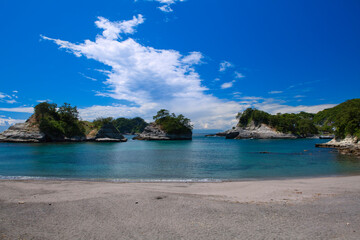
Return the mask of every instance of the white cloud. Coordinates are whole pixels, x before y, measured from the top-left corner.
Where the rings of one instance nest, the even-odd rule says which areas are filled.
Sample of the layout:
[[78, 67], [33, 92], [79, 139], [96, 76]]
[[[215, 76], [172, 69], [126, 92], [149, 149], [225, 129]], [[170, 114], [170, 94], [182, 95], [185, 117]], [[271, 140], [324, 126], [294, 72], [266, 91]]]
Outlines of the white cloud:
[[234, 79], [233, 81], [224, 83], [221, 85], [221, 89], [225, 89], [233, 87], [233, 83], [236, 81]]
[[190, 54], [184, 57], [183, 57], [181, 61], [186, 64], [192, 65], [193, 64], [200, 64], [201, 62], [202, 57], [203, 59], [203, 55], [199, 52], [191, 52]]
[[35, 102], [41, 103], [46, 102], [50, 102], [53, 100], [47, 99], [43, 100], [38, 100]]
[[174, 10], [171, 7], [171, 5], [175, 4], [177, 2], [182, 2], [185, 0], [153, 0], [160, 3], [161, 4], [163, 4], [159, 7], [158, 7], [161, 11], [166, 12], [171, 12]]
[[[172, 112], [184, 115], [192, 120], [195, 128], [226, 129], [236, 124], [235, 114], [264, 99], [257, 97], [244, 97], [242, 103], [220, 99], [204, 92], [209, 89], [202, 85], [202, 81], [195, 69], [196, 65], [201, 63], [202, 53], [194, 52], [184, 55], [175, 50], [158, 49], [140, 44], [130, 37], [122, 41], [123, 35], [132, 32], [123, 30], [125, 21], [113, 23], [104, 18], [99, 18], [102, 24], [96, 24], [100, 28], [105, 29], [102, 34], [97, 36], [94, 41], [86, 40], [82, 43], [76, 44], [61, 40], [42, 36], [42, 38], [52, 41], [62, 48], [78, 57], [83, 56], [89, 59], [93, 59], [110, 67], [112, 70], [98, 70], [108, 77], [105, 82], [108, 89], [96, 94], [128, 102], [127, 104], [106, 106], [97, 105], [79, 109], [81, 117], [87, 121], [101, 116], [124, 117], [131, 117], [140, 116], [150, 121], [159, 109], [164, 108]], [[279, 104], [275, 107], [271, 102], [264, 105], [270, 105], [271, 110], [291, 108]], [[134, 17], [131, 29], [142, 22]], [[23, 111], [33, 113], [33, 108], [23, 108]], [[229, 67], [229, 63], [224, 63], [224, 68]], [[20, 111], [20, 108], [13, 108], [12, 111]], [[11, 111], [9, 108], [2, 111]]]
[[133, 19], [131, 20], [114, 22], [110, 22], [109, 20], [102, 17], [98, 17], [98, 21], [94, 22], [98, 28], [104, 29], [103, 33], [99, 36], [110, 40], [111, 40], [120, 38], [120, 34], [124, 33], [127, 34], [133, 34], [135, 31], [135, 27], [144, 22], [144, 17], [140, 14], [137, 15], [139, 16], [133, 16]]
[[241, 98], [244, 100], [264, 100], [264, 98], [260, 97], [250, 96], [246, 96]]
[[14, 119], [9, 117], [7, 118], [0, 117], [0, 126], [10, 126], [16, 123], [21, 123], [26, 121], [22, 119]]
[[[0, 92], [0, 102], [5, 102], [9, 104], [12, 104], [18, 102], [14, 99], [19, 98], [15, 95], [17, 94], [12, 94], [10, 95]], [[13, 91], [13, 93], [17, 93], [17, 91]]]
[[32, 107], [16, 107], [14, 108], [0, 108], [0, 111], [11, 112], [26, 113], [32, 113], [34, 112], [34, 108]]
[[235, 71], [234, 74], [235, 74], [235, 78], [244, 78], [245, 77], [242, 73]]
[[12, 104], [18, 102], [16, 100], [12, 99], [10, 100], [6, 100], [6, 103]]
[[219, 70], [220, 72], [224, 72], [225, 70], [231, 67], [233, 67], [233, 64], [227, 61], [222, 61], [220, 64]]
[[10, 96], [0, 92], [0, 97], [1, 99], [5, 98], [10, 97]]
[[79, 73], [79, 74], [88, 79], [92, 80], [93, 81], [97, 81], [97, 79], [90, 77], [80, 72]]
[[301, 95], [297, 95], [293, 97], [296, 98], [302, 98], [307, 96]]
[[271, 94], [279, 94], [284, 92], [282, 91], [271, 91], [267, 93]]
[[299, 106], [293, 106], [283, 105], [276, 103], [265, 103], [267, 104], [260, 103], [256, 103], [258, 104], [254, 104], [254, 107], [272, 114], [281, 113], [298, 113], [302, 111], [310, 113], [316, 113], [322, 110], [336, 106], [336, 104], [326, 104], [310, 106], [301, 105]]

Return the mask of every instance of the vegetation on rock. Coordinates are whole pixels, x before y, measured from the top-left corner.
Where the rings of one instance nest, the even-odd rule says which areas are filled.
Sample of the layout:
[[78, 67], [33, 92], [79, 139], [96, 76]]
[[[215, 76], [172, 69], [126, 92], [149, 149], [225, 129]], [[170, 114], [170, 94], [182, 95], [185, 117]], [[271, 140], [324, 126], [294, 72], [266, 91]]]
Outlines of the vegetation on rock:
[[109, 124], [110, 123], [114, 125], [121, 133], [128, 133], [133, 134], [142, 132], [148, 124], [143, 119], [139, 117], [131, 118], [120, 118], [114, 119], [111, 117], [107, 117], [109, 118], [98, 118], [93, 121], [94, 125], [99, 128], [100, 127], [105, 124]]
[[360, 137], [360, 99], [351, 99], [332, 108], [321, 111], [316, 114], [302, 112], [295, 114], [287, 114], [289, 113], [272, 115], [263, 111], [252, 108], [248, 108], [243, 113], [238, 113], [236, 117], [239, 120], [238, 127], [245, 127], [252, 123], [258, 126], [262, 124], [266, 124], [276, 129], [277, 131], [285, 133], [291, 133], [303, 137], [314, 134], [325, 133], [335, 134], [335, 138], [343, 138], [348, 135]]
[[354, 136], [360, 138], [360, 99], [351, 99], [332, 108], [321, 111], [316, 114], [314, 118], [314, 122], [318, 125], [321, 130], [325, 131], [334, 132], [336, 138], [344, 138], [349, 135]]
[[141, 133], [145, 128], [145, 127], [149, 124], [145, 122], [145, 120], [139, 117], [136, 117], [131, 119], [129, 118], [118, 118], [114, 120], [114, 126], [122, 133], [131, 133], [129, 134]]
[[263, 111], [258, 110], [253, 108], [247, 108], [243, 113], [238, 113], [237, 118], [239, 120], [238, 127], [245, 127], [252, 122], [257, 126], [262, 124], [266, 124], [276, 129], [277, 131], [285, 133], [291, 133], [303, 137], [310, 135], [317, 134], [318, 130], [313, 122], [314, 114], [307, 113], [303, 112], [297, 114], [291, 113], [293, 114], [280, 114], [272, 115]]
[[39, 126], [40, 130], [48, 136], [55, 138], [61, 138], [65, 137], [69, 138], [74, 137], [81, 137], [85, 136], [85, 130], [78, 118], [79, 114], [76, 107], [72, 107], [70, 104], [64, 103], [64, 105], [58, 108], [56, 104], [54, 103], [43, 102], [35, 106], [35, 117]]
[[154, 119], [156, 124], [158, 124], [161, 128], [163, 130], [167, 133], [170, 134], [187, 134], [192, 133], [193, 128], [190, 122], [190, 119], [186, 118], [181, 114], [177, 116], [173, 113], [170, 114], [168, 110], [164, 109], [160, 109], [157, 113], [153, 118]]

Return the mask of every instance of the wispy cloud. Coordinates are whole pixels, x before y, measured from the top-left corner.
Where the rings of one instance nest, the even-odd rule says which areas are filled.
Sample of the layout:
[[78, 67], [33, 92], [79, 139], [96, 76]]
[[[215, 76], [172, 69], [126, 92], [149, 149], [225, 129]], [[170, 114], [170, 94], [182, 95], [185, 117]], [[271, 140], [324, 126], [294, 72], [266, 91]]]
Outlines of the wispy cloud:
[[169, 13], [169, 12], [173, 12], [173, 8], [172, 10], [171, 5], [175, 4], [177, 2], [182, 2], [186, 0], [153, 0], [160, 3], [161, 5], [162, 6], [158, 7], [161, 11]]
[[135, 31], [135, 27], [144, 22], [144, 17], [140, 14], [136, 15], [138, 16], [133, 16], [132, 20], [123, 21], [111, 22], [107, 19], [102, 17], [98, 17], [98, 21], [94, 22], [98, 28], [104, 29], [103, 33], [98, 37], [104, 38], [110, 40], [121, 38], [119, 34], [133, 34]]
[[97, 79], [93, 78], [88, 76], [83, 73], [79, 72], [79, 74], [83, 76], [83, 77], [93, 81], [97, 81]]
[[225, 89], [233, 87], [233, 83], [236, 81], [234, 79], [233, 81], [224, 83], [221, 85], [221, 89]]
[[52, 100], [48, 99], [44, 99], [46, 100], [37, 100], [36, 102], [40, 103], [47, 102], [52, 102]]
[[240, 78], [244, 78], [245, 77], [242, 73], [235, 71], [234, 74], [235, 74], [235, 78], [239, 79]]
[[302, 95], [297, 95], [293, 97], [296, 98], [303, 98], [307, 96]]
[[12, 91], [12, 94], [7, 94], [0, 92], [0, 102], [9, 103], [7, 104], [12, 104], [17, 102], [18, 101], [14, 100], [18, 98], [16, 94], [19, 92], [17, 91]]
[[[112, 22], [100, 16], [97, 26], [103, 30], [102, 34], [97, 36], [94, 41], [88, 40], [78, 44], [42, 36], [43, 39], [49, 40], [57, 44], [59, 48], [64, 49], [78, 57], [84, 56], [102, 63], [110, 68], [110, 70], [99, 70], [107, 77], [105, 84], [108, 88], [104, 91], [98, 92], [96, 94], [127, 102], [127, 104], [116, 104], [108, 106], [97, 105], [79, 109], [81, 117], [87, 121], [101, 116], [126, 117], [142, 116], [149, 122], [159, 109], [164, 108], [176, 113], [181, 113], [193, 120], [195, 128], [228, 128], [234, 125], [236, 121], [235, 117], [236, 113], [263, 101], [259, 108], [268, 108], [274, 111], [278, 109], [298, 110], [289, 106], [268, 102], [264, 103], [264, 99], [259, 97], [243, 97], [240, 102], [225, 100], [206, 93], [207, 88], [202, 84], [202, 80], [195, 67], [201, 63], [203, 55], [199, 52], [192, 52], [184, 54], [172, 49], [158, 49], [140, 44], [132, 38], [123, 39], [125, 35], [135, 33], [134, 28], [145, 20], [139, 15], [128, 21]], [[220, 66], [220, 70], [224, 71], [233, 64], [225, 61]], [[233, 81], [226, 85], [222, 87], [232, 87]], [[30, 108], [22, 110], [30, 113]]]
[[12, 99], [10, 100], [6, 100], [6, 103], [12, 104], [18, 102], [16, 100]]
[[0, 111], [11, 112], [26, 113], [33, 113], [34, 109], [33, 107], [16, 107], [12, 108], [0, 108]]
[[[149, 119], [161, 108], [166, 108], [174, 112], [178, 112], [192, 118], [198, 129], [206, 126], [214, 127], [218, 124], [229, 124], [240, 107], [236, 102], [221, 100], [204, 92], [207, 88], [203, 86], [199, 75], [195, 69], [196, 65], [201, 64], [202, 54], [198, 52], [194, 52], [184, 55], [175, 50], [157, 49], [142, 45], [130, 37], [122, 41], [123, 33], [114, 39], [118, 35], [103, 31], [108, 37], [100, 35], [93, 41], [87, 40], [83, 43], [76, 44], [43, 36], [43, 38], [54, 42], [77, 56], [84, 56], [90, 59], [94, 59], [111, 67], [111, 71], [102, 71], [107, 77], [105, 84], [109, 87], [107, 91], [98, 92], [98, 94], [120, 100], [126, 100], [130, 104], [123, 105], [97, 106], [81, 109], [81, 116], [85, 119], [91, 119], [101, 116], [133, 116], [140, 115]], [[116, 26], [104, 19], [107, 25], [96, 25], [101, 28], [110, 28], [107, 26]], [[120, 33], [115, 29], [111, 30], [115, 33]]]
[[279, 94], [284, 92], [282, 91], [271, 91], [267, 93], [271, 94]]
[[220, 72], [224, 72], [226, 70], [231, 67], [233, 67], [233, 64], [227, 61], [223, 61], [220, 63], [219, 70]]
[[10, 117], [6, 118], [5, 118], [2, 116], [0, 116], [0, 126], [10, 126], [16, 123], [21, 123], [26, 121], [23, 119], [14, 119]]

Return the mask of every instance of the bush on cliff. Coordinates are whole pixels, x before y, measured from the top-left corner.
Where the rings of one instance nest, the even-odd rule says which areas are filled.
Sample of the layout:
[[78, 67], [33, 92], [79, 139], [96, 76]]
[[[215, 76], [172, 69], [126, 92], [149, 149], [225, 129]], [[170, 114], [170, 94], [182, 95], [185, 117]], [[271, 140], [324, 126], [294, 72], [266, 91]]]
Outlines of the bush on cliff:
[[66, 103], [62, 106], [57, 109], [57, 105], [53, 103], [43, 102], [35, 106], [35, 117], [39, 125], [40, 130], [48, 136], [58, 138], [69, 137], [67, 138], [75, 137], [79, 137], [84, 136], [85, 129], [80, 122], [78, 118], [78, 112], [76, 107], [72, 107], [71, 105]]
[[247, 108], [243, 113], [238, 113], [237, 118], [239, 121], [238, 126], [242, 127], [246, 127], [252, 122], [257, 126], [264, 124], [268, 125], [276, 129], [277, 131], [287, 133], [291, 133], [296, 135], [305, 137], [305, 136], [318, 133], [318, 130], [312, 120], [315, 114], [311, 114], [303, 112], [296, 114], [280, 114], [272, 115], [263, 111], [258, 110], [253, 108]]
[[131, 119], [129, 118], [118, 118], [114, 120], [114, 126], [122, 133], [131, 133], [129, 134], [141, 133], [145, 128], [145, 127], [149, 124], [145, 122], [145, 120], [139, 117], [136, 117]]
[[321, 111], [317, 113], [313, 121], [318, 125], [320, 129], [325, 130], [331, 132], [332, 130], [337, 138], [343, 138], [347, 136], [347, 135], [360, 137], [360, 99], [351, 99], [332, 108]]
[[109, 118], [98, 118], [93, 121], [95, 127], [99, 128], [105, 124], [112, 124], [122, 133], [131, 133], [129, 134], [139, 133], [143, 131], [144, 129], [148, 124], [143, 119], [139, 117], [132, 118], [120, 118], [114, 119], [111, 117], [107, 117]]
[[172, 134], [187, 134], [192, 133], [192, 126], [190, 122], [190, 119], [186, 118], [181, 114], [177, 116], [174, 113], [170, 114], [168, 110], [164, 109], [162, 109], [152, 118], [154, 119], [156, 124], [158, 124], [161, 128], [163, 130], [167, 133]]

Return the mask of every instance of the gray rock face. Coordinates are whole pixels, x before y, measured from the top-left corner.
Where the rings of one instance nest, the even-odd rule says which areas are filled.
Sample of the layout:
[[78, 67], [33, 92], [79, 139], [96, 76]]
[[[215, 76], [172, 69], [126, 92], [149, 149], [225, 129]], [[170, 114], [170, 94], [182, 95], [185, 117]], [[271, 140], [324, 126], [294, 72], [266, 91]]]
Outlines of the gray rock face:
[[162, 130], [159, 126], [154, 123], [150, 123], [144, 130], [142, 133], [132, 139], [141, 140], [191, 140], [192, 138], [192, 134], [191, 132], [187, 134], [169, 134]]
[[229, 130], [223, 133], [219, 133], [222, 135], [226, 134], [225, 135], [227, 139], [251, 139], [249, 138], [258, 139], [295, 139], [299, 137], [295, 135], [290, 133], [285, 133], [279, 132], [272, 128], [267, 125], [263, 124], [256, 126], [253, 122], [246, 127], [242, 128], [243, 127], [237, 127], [234, 129]]
[[356, 138], [358, 137], [347, 136], [346, 138], [342, 139], [335, 139], [335, 138], [330, 141], [326, 143], [318, 144], [314, 145], [317, 147], [326, 148], [334, 148], [338, 150], [341, 154], [350, 155], [354, 155], [360, 157], [360, 139]]
[[41, 142], [45, 141], [45, 134], [42, 133], [37, 126], [32, 124], [27, 121], [28, 122], [22, 123], [18, 123], [12, 126], [8, 129], [1, 133], [0, 134], [0, 142], [30, 142], [28, 143], [35, 142]]
[[50, 142], [82, 142], [86, 141], [107, 142], [125, 142], [128, 140], [111, 124], [105, 125], [97, 132], [95, 136], [88, 138], [84, 136], [77, 136], [70, 138], [63, 137], [59, 138], [48, 136], [41, 132], [37, 124], [34, 116], [32, 116], [24, 123], [19, 123], [12, 126], [7, 130], [1, 133], [0, 134], [0, 142], [18, 142], [27, 143]]
[[125, 142], [128, 140], [111, 124], [105, 124], [97, 133], [94, 139], [95, 141], [100, 142]]

